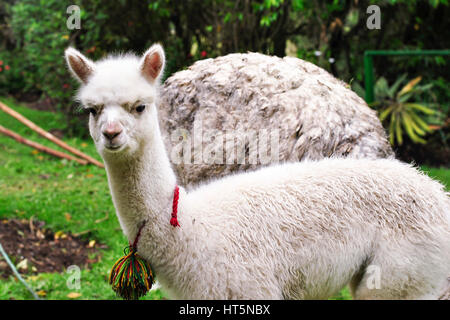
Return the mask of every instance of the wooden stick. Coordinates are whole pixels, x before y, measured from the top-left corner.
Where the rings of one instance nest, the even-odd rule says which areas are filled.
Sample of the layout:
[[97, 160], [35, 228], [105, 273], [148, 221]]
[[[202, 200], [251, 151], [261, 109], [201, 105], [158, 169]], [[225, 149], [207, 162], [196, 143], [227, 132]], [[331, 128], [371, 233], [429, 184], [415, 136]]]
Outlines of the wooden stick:
[[75, 237], [79, 237], [79, 236], [93, 232], [95, 229], [96, 231], [95, 227], [94, 229], [91, 229], [85, 230], [77, 233], [71, 234]]
[[41, 128], [31, 121], [19, 113], [0, 102], [0, 109], [6, 113], [12, 116], [42, 136], [56, 144], [62, 148], [76, 155], [99, 167], [104, 168], [104, 164], [100, 162], [78, 150], [68, 145], [50, 133]]
[[19, 142], [34, 148], [38, 150], [49, 154], [60, 158], [64, 158], [70, 160], [75, 161], [81, 164], [85, 165], [89, 162], [88, 161], [74, 157], [65, 153], [49, 148], [40, 144], [27, 139], [14, 132], [7, 129], [0, 125], [0, 133], [2, 133], [14, 139]]

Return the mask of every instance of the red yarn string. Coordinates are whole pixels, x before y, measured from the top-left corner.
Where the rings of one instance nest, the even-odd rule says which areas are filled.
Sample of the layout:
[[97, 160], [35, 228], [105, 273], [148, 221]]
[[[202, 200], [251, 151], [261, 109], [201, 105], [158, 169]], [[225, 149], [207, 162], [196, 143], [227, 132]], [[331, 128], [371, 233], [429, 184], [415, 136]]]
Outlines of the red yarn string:
[[141, 234], [141, 232], [146, 223], [147, 222], [144, 222], [141, 227], [140, 227], [133, 243], [134, 244], [130, 244], [131, 247], [132, 245], [132, 249], [136, 251], [137, 249], [137, 245], [139, 238]]
[[179, 195], [179, 188], [176, 184], [174, 191], [173, 205], [172, 209], [172, 213], [170, 223], [173, 227], [180, 227], [180, 225], [177, 218], [177, 211]]

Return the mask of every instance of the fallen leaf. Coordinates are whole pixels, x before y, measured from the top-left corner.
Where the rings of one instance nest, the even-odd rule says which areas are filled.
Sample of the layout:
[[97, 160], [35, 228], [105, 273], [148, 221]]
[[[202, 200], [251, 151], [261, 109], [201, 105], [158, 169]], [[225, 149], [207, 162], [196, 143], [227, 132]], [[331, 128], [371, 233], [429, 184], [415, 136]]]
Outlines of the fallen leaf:
[[21, 261], [16, 265], [17, 269], [25, 271], [28, 270], [28, 261], [29, 260], [25, 259]]
[[65, 235], [63, 231], [57, 231], [54, 235], [54, 239], [57, 240], [61, 238], [62, 239], [66, 238], [68, 236], [66, 235]]
[[40, 231], [42, 230], [37, 230], [36, 232], [36, 236], [40, 239], [44, 239], [45, 237], [45, 235]]
[[45, 297], [47, 295], [46, 291], [42, 290], [39, 290], [37, 293], [38, 296]]
[[31, 153], [34, 155], [38, 154], [40, 152], [38, 150], [34, 149], [34, 151], [33, 149]]
[[88, 247], [91, 248], [93, 248], [95, 246], [96, 242], [95, 240], [90, 240], [92, 241], [89, 241]]
[[87, 178], [91, 178], [95, 176], [92, 174], [87, 174], [86, 176]]
[[81, 143], [81, 147], [85, 148], [85, 146], [86, 148], [88, 144], [86, 143]]
[[72, 292], [68, 294], [67, 293], [67, 297], [71, 299], [75, 299], [80, 297], [81, 295], [81, 293], [76, 292]]
[[73, 174], [69, 174], [67, 177], [67, 179], [72, 179], [73, 178]]
[[64, 213], [65, 218], [67, 221], [71, 221], [71, 215], [70, 214], [66, 212], [67, 213]]

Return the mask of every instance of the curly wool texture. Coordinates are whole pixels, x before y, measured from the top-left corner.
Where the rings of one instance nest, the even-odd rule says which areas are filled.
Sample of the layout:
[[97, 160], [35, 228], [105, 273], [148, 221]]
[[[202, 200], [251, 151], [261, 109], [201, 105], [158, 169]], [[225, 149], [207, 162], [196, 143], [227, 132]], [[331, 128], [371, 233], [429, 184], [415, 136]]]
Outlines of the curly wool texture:
[[[143, 221], [147, 221], [137, 245], [138, 253], [150, 263], [162, 287], [172, 298], [195, 299], [326, 299], [349, 283], [355, 299], [435, 299], [448, 297], [450, 269], [450, 200], [442, 185], [410, 166], [393, 159], [355, 159], [351, 158], [312, 160], [275, 165], [250, 172], [233, 174], [219, 180], [199, 186], [190, 193], [180, 186], [178, 206], [179, 227], [174, 228], [170, 223], [174, 188], [177, 182], [159, 129], [156, 100], [157, 85], [141, 76], [143, 59], [118, 56], [96, 63], [87, 62], [93, 71], [82, 86], [78, 95], [84, 104], [95, 101], [104, 105], [99, 116], [90, 116], [89, 128], [97, 148], [104, 160], [113, 201], [121, 227], [130, 242], [134, 240]], [[118, 137], [124, 146], [118, 151], [106, 151], [107, 141], [102, 132], [107, 122], [122, 126], [123, 130]], [[145, 101], [146, 110], [139, 115], [117, 104], [121, 101]], [[159, 61], [164, 62], [162, 47], [156, 46], [146, 51], [160, 56]], [[75, 51], [78, 61], [87, 59]]]
[[[168, 222], [170, 218], [170, 200], [162, 214], [161, 225], [149, 226], [139, 245], [139, 251], [151, 261], [161, 285], [173, 298], [186, 299], [326, 299], [348, 284], [356, 299], [436, 299], [442, 295], [450, 272], [450, 200], [441, 185], [409, 166], [393, 160], [326, 159], [322, 161], [287, 164], [266, 168], [253, 172], [234, 175], [201, 187], [189, 193], [182, 191], [179, 204], [179, 219], [181, 228], [172, 228]], [[371, 267], [380, 271], [380, 288], [370, 288], [374, 274]]]
[[[306, 159], [318, 159], [334, 156], [347, 156], [357, 158], [384, 158], [393, 156], [393, 152], [388, 142], [383, 128], [374, 110], [370, 109], [367, 104], [343, 83], [324, 70], [308, 62], [292, 57], [279, 58], [256, 53], [232, 54], [214, 59], [208, 59], [197, 62], [186, 70], [178, 72], [166, 80], [160, 94], [160, 123], [169, 153], [179, 141], [171, 136], [177, 130], [184, 129], [192, 138], [194, 121], [201, 122], [204, 131], [211, 129], [221, 132], [232, 131], [237, 139], [245, 139], [245, 134], [253, 130], [280, 130], [279, 161], [296, 161]], [[261, 161], [250, 163], [247, 150], [245, 163], [219, 164], [184, 162], [173, 164], [183, 185], [194, 184], [207, 178], [225, 176], [232, 172], [256, 168], [261, 166]], [[233, 146], [224, 145], [224, 158], [233, 152]], [[202, 140], [203, 147], [210, 142]]]

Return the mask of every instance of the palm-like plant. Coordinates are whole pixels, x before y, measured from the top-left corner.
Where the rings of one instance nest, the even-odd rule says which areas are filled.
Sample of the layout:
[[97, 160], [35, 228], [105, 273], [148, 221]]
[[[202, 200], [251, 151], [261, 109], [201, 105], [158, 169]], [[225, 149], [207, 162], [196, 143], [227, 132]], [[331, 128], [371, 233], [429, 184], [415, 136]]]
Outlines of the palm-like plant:
[[433, 131], [428, 122], [426, 116], [434, 114], [435, 111], [421, 103], [410, 101], [414, 96], [431, 88], [432, 84], [421, 86], [418, 85], [422, 78], [420, 76], [411, 80], [399, 90], [400, 87], [407, 77], [403, 75], [397, 79], [393, 85], [389, 87], [386, 79], [382, 77], [376, 82], [375, 87], [376, 102], [370, 104], [379, 110], [379, 117], [381, 121], [389, 124], [389, 140], [393, 146], [396, 141], [399, 146], [403, 143], [403, 135], [405, 132], [414, 143], [426, 143], [424, 136]]

